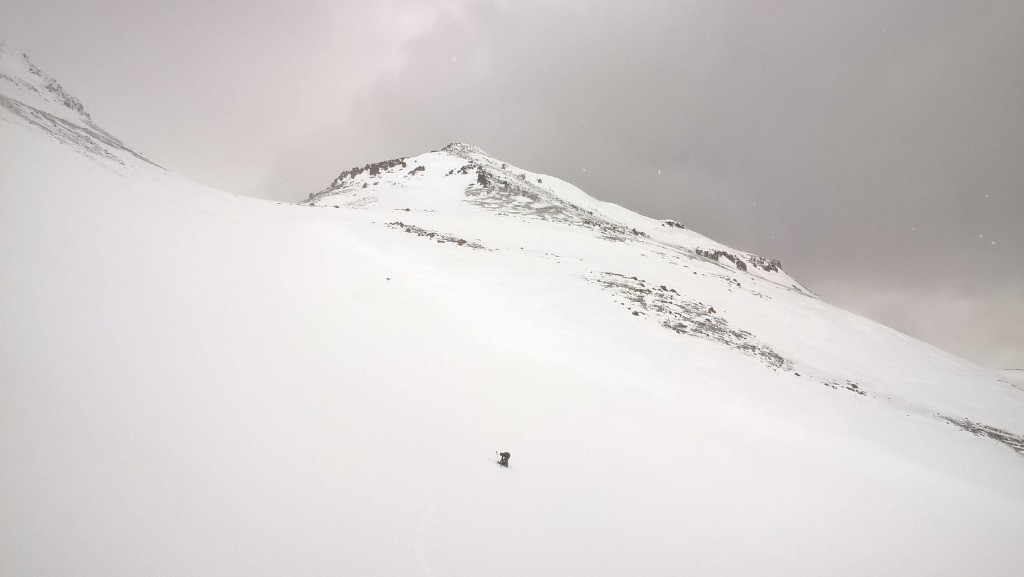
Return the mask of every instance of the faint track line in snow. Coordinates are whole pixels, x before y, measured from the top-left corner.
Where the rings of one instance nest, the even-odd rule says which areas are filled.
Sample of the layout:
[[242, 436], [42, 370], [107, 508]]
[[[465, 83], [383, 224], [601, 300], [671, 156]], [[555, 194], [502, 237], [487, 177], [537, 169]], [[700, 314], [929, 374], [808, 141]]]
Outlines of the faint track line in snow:
[[484, 473], [479, 473], [464, 479], [460, 482], [453, 485], [429, 506], [418, 519], [414, 543], [416, 559], [424, 573], [429, 577], [433, 577], [434, 573], [427, 562], [425, 556], [425, 550], [423, 542], [423, 535], [425, 527], [427, 521], [437, 509], [457, 492], [477, 480]]

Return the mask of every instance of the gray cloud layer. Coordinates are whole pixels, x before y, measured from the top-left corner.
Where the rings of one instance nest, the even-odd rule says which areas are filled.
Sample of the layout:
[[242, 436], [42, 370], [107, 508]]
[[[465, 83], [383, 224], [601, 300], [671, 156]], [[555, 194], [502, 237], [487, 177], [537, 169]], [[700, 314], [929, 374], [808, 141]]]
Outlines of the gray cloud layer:
[[468, 141], [509, 162], [570, 180], [595, 196], [656, 217], [670, 217], [729, 245], [783, 259], [787, 271], [827, 299], [987, 366], [1024, 366], [1024, 134], [1024, 5], [1016, 0], [864, 2], [779, 1], [571, 2], [535, 1], [345, 3], [305, 0], [283, 4], [182, 2], [153, 5], [124, 1], [97, 3], [0, 0], [0, 33], [25, 49], [85, 102], [96, 120], [166, 166], [230, 190], [284, 200], [300, 199], [352, 165], [434, 149], [452, 140]]

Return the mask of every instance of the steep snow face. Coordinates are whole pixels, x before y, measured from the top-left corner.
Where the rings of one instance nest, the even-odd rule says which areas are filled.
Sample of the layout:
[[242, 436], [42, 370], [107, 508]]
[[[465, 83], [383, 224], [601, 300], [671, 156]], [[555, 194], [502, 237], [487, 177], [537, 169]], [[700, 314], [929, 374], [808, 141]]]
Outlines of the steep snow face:
[[[989, 372], [815, 298], [770, 261], [718, 244], [672, 221], [654, 221], [592, 198], [565, 182], [508, 165], [467, 144], [347, 171], [300, 206], [258, 201], [210, 190], [140, 161], [111, 141], [90, 137], [88, 119], [19, 100], [10, 81], [0, 113], [0, 506], [0, 575], [102, 575], [608, 575], [853, 576], [1018, 575], [1024, 559], [1019, 540], [1024, 528], [1024, 392], [1017, 374]], [[94, 148], [52, 132], [64, 120]], [[497, 450], [512, 453], [509, 470], [495, 464]]]
[[0, 122], [11, 122], [15, 120], [32, 125], [63, 143], [69, 148], [83, 154], [102, 157], [120, 164], [137, 160], [152, 163], [126, 146], [119, 140], [95, 124], [81, 102], [69, 93], [53, 78], [47, 75], [31, 62], [28, 55], [0, 42]]

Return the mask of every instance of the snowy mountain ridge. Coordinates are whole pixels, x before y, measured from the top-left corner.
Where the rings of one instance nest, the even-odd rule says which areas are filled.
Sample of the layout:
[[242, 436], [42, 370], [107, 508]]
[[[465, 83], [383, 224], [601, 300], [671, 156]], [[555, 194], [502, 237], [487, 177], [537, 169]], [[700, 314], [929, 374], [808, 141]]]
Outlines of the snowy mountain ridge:
[[[412, 158], [404, 157], [353, 168], [342, 173], [324, 190], [311, 194], [302, 204], [313, 206], [330, 205], [334, 200], [349, 208], [361, 208], [383, 204], [396, 209], [395, 201], [410, 203], [411, 210], [420, 202], [436, 202], [435, 198], [409, 198], [394, 191], [411, 185], [419, 189], [463, 191], [461, 200], [500, 215], [556, 222], [593, 230], [607, 240], [653, 245], [691, 257], [697, 255], [710, 260], [728, 263], [740, 270], [782, 283], [807, 294], [812, 294], [783, 273], [779, 261], [733, 250], [696, 234], [681, 235], [672, 233], [672, 229], [685, 230], [685, 226], [673, 220], [656, 221], [615, 205], [598, 201], [572, 185], [556, 178], [523, 170], [491, 157], [478, 147], [462, 143], [451, 143], [440, 150]], [[439, 178], [452, 180], [447, 187], [435, 181]]]
[[47, 75], [32, 63], [27, 54], [10, 46], [5, 42], [0, 42], [0, 80], [14, 86], [21, 94], [21, 99], [25, 99], [24, 93], [32, 94], [33, 99], [26, 103], [36, 104], [38, 108], [48, 108], [51, 113], [58, 111], [70, 112], [72, 117], [91, 123], [91, 118], [77, 98], [65, 91], [56, 79]]
[[[401, 220], [386, 223], [389, 227], [432, 240], [491, 251], [542, 251], [564, 267], [564, 272], [601, 287], [632, 314], [685, 337], [702, 339], [723, 345], [760, 361], [765, 367], [826, 386], [932, 414], [976, 435], [982, 426], [998, 432], [993, 438], [1024, 454], [1024, 438], [1000, 427], [1014, 428], [1019, 408], [1012, 403], [1014, 418], [997, 417], [993, 408], [970, 402], [967, 389], [934, 390], [940, 397], [952, 395], [975, 406], [986, 425], [955, 414], [964, 409], [907, 399], [901, 380], [918, 381], [920, 377], [909, 373], [894, 379], [892, 363], [884, 363], [887, 375], [867, 368], [871, 362], [865, 357], [852, 365], [836, 356], [836, 363], [818, 364], [807, 351], [843, 334], [827, 330], [795, 348], [790, 341], [793, 328], [786, 318], [766, 319], [776, 315], [777, 299], [818, 301], [816, 296], [784, 273], [779, 261], [731, 249], [690, 230], [675, 221], [652, 219], [595, 199], [569, 183], [553, 177], [524, 170], [494, 158], [472, 144], [455, 143], [419, 156], [391, 159], [344, 171], [324, 190], [312, 194], [300, 204], [311, 207], [410, 213]], [[573, 237], [570, 255], [548, 251], [559, 244], [527, 246], [536, 225]], [[819, 314], [848, 316], [825, 304]], [[874, 332], [899, 334], [877, 324]], [[645, 258], [659, 264], [636, 267]], [[615, 251], [626, 261], [607, 257]]]
[[123, 165], [127, 157], [154, 164], [128, 147], [124, 143], [95, 124], [79, 99], [67, 92], [56, 79], [46, 74], [33, 63], [27, 54], [4, 43], [0, 43], [0, 108], [47, 133], [70, 148], [86, 155], [99, 155]]
[[[1024, 563], [1024, 391], [1018, 371], [989, 371], [821, 300], [784, 273], [779, 262], [723, 246], [671, 220], [655, 220], [595, 199], [565, 181], [512, 166], [468, 144], [352, 168], [297, 205], [262, 201], [209, 189], [146, 162], [96, 125], [72, 97], [22, 57], [0, 52], [0, 320], [0, 551], [0, 574], [164, 575], [506, 575], [953, 576], [973, 574], [1015, 577]], [[493, 463], [498, 450], [511, 452], [511, 469]]]
[[[453, 142], [442, 149], [421, 155], [382, 161], [344, 171], [325, 190], [312, 194], [300, 204], [313, 207], [371, 208], [406, 212], [460, 214], [470, 219], [488, 221], [495, 219], [514, 226], [524, 222], [540, 222], [583, 233], [601, 241], [626, 245], [632, 250], [646, 250], [670, 263], [705, 261], [715, 265], [713, 274], [740, 289], [738, 277], [795, 291], [805, 295], [811, 294], [782, 272], [779, 261], [734, 251], [689, 230], [674, 221], [659, 221], [641, 216], [613, 204], [600, 202], [570, 184], [553, 177], [526, 171], [495, 159], [476, 146]], [[645, 280], [613, 272], [577, 272], [619, 298], [631, 300], [637, 315], [646, 315], [678, 333], [708, 338], [752, 355], [774, 368], [792, 368], [792, 364], [766, 345], [758, 343], [750, 332], [735, 328], [709, 304], [689, 300], [665, 286], [647, 288]], [[459, 239], [449, 230], [435, 232], [400, 221], [389, 224], [407, 232], [478, 248], [495, 245], [488, 241]]]

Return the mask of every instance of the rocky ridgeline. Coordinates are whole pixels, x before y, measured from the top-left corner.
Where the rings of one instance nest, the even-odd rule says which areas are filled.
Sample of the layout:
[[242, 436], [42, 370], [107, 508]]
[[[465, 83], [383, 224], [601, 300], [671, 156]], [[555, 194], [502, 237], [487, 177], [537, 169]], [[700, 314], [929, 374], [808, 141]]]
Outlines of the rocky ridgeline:
[[446, 175], [476, 173], [476, 180], [466, 188], [465, 192], [468, 202], [504, 216], [517, 216], [578, 226], [596, 231], [607, 240], [622, 241], [638, 238], [648, 238], [647, 233], [622, 225], [592, 211], [558, 197], [549, 189], [543, 186], [543, 179], [539, 177], [530, 177], [524, 172], [515, 172], [506, 164], [495, 160], [478, 147], [463, 143], [452, 143], [444, 147], [443, 151], [467, 161], [464, 165]]
[[453, 155], [470, 160], [470, 156], [476, 155], [485, 157], [489, 156], [481, 149], [473, 145], [457, 142], [453, 142], [442, 148], [441, 151], [447, 152]]
[[[503, 215], [513, 215], [583, 227], [596, 231], [607, 240], [624, 241], [650, 238], [647, 233], [621, 224], [559, 197], [543, 186], [543, 178], [536, 177], [532, 179], [524, 172], [514, 172], [507, 164], [498, 162], [477, 147], [461, 143], [451, 143], [441, 150], [466, 160], [467, 164], [448, 172], [447, 176], [476, 172], [476, 182], [468, 186], [465, 191], [468, 202]], [[698, 255], [713, 261], [723, 257], [733, 262], [737, 269], [745, 272], [751, 266], [766, 272], [781, 272], [781, 264], [779, 260], [748, 254], [742, 256], [722, 250], [711, 251], [697, 248]], [[686, 230], [684, 225], [674, 220], [662, 220], [661, 226]]]
[[782, 265], [780, 260], [767, 258], [751, 254], [747, 256], [748, 262], [756, 268], [758, 268], [767, 272], [781, 272]]
[[[0, 73], [0, 79], [8, 82], [15, 87], [10, 94], [0, 96], [0, 106], [29, 124], [38, 128], [75, 151], [87, 156], [98, 157], [124, 165], [124, 154], [156, 166], [153, 162], [129, 148], [121, 141], [92, 122], [91, 118], [80, 101], [68, 92], [53, 78], [47, 75], [31, 62], [26, 54], [13, 52], [7, 45], [0, 44], [0, 58], [19, 59], [32, 77], [19, 78]], [[37, 98], [56, 103], [76, 114], [67, 119], [31, 105], [21, 99], [38, 104]], [[23, 91], [38, 95], [28, 99]]]
[[748, 263], [756, 268], [769, 272], [781, 272], [781, 263], [779, 260], [766, 258], [755, 255], [746, 255], [746, 261], [739, 255], [722, 250], [710, 250], [698, 248], [694, 251], [697, 255], [709, 260], [717, 262], [723, 257], [733, 263], [737, 269], [746, 272], [748, 269]]
[[662, 326], [677, 333], [718, 342], [756, 358], [773, 369], [791, 370], [791, 363], [766, 345], [758, 343], [750, 332], [732, 328], [726, 319], [718, 314], [712, 306], [702, 302], [685, 300], [676, 290], [663, 285], [657, 286], [636, 277], [629, 277], [616, 273], [606, 272], [588, 279], [629, 303], [629, 308], [634, 316], [648, 316], [659, 322]]
[[[474, 179], [464, 189], [465, 201], [503, 216], [513, 216], [570, 225], [594, 231], [606, 240], [622, 242], [651, 239], [648, 233], [622, 224], [594, 211], [561, 198], [545, 185], [542, 177], [531, 176], [491, 157], [478, 147], [463, 143], [451, 143], [437, 152], [443, 152], [465, 161], [459, 168], [450, 169], [444, 176], [475, 175]], [[360, 175], [376, 177], [383, 173], [409, 167], [407, 156], [350, 169], [341, 173], [326, 190], [311, 194], [302, 204], [313, 205], [323, 197], [341, 194], [376, 183], [353, 180]], [[695, 254], [717, 263], [721, 257], [731, 261], [738, 270], [746, 272], [750, 266], [768, 272], [781, 272], [781, 261], [748, 254], [737, 254], [722, 250], [697, 249]], [[349, 207], [360, 208], [372, 203], [374, 199], [367, 197], [342, 203]], [[661, 226], [685, 230], [685, 226], [674, 220], [662, 220]], [[426, 173], [424, 166], [417, 166], [408, 171], [410, 176]]]
[[[91, 122], [91, 117], [77, 98], [67, 92], [54, 78], [47, 75], [32, 62], [26, 53], [17, 51], [13, 49], [5, 43], [0, 43], [0, 58], [10, 58], [20, 60], [25, 67], [35, 79], [25, 79], [13, 77], [0, 73], [0, 77], [16, 85], [20, 88], [34, 92], [51, 101], [55, 100], [66, 108], [76, 113], [86, 121]], [[50, 97], [45, 96], [42, 91], [49, 93]]]
[[45, 74], [29, 60], [27, 55], [23, 53], [22, 56], [29, 68], [30, 72], [40, 78], [46, 91], [53, 95], [63, 106], [79, 114], [87, 121], [91, 121], [91, 117], [79, 100], [65, 91], [61, 85], [53, 78]]
[[[462, 166], [458, 169], [453, 169], [448, 172], [445, 176], [451, 176], [457, 173], [462, 175], [466, 175], [474, 170], [474, 165], [471, 163]], [[478, 177], [478, 183], [479, 181], [479, 175]]]
[[372, 177], [396, 167], [407, 168], [406, 157], [393, 159], [365, 165], [361, 167], [355, 167], [341, 173], [332, 183], [331, 188], [337, 187], [343, 184], [346, 179], [354, 178], [360, 174], [365, 173]]
[[958, 419], [942, 415], [937, 415], [938, 418], [954, 425], [963, 430], [971, 433], [977, 436], [986, 437], [1007, 446], [1024, 457], [1024, 436], [1014, 434], [1008, 431], [974, 422], [968, 419]]
[[844, 385], [833, 379], [824, 380], [822, 384], [834, 390], [846, 390], [862, 396], [867, 396], [866, 392], [860, 388], [858, 384], [846, 379], [845, 384]]
[[400, 221], [386, 223], [386, 226], [422, 237], [432, 239], [441, 244], [451, 243], [460, 246], [481, 250], [489, 250], [480, 243], [470, 241], [447, 234], [429, 230], [413, 225], [407, 224]]
[[[407, 157], [398, 158], [369, 164], [344, 171], [337, 176], [329, 187], [321, 191], [309, 194], [308, 198], [298, 204], [303, 205], [312, 205], [324, 197], [341, 194], [353, 188], [356, 183], [352, 182], [354, 178], [362, 174], [374, 177], [397, 168], [408, 168]], [[364, 181], [360, 188], [366, 188], [368, 184]], [[418, 167], [418, 170], [423, 170], [423, 167]], [[346, 206], [352, 206], [349, 202]]]
[[87, 156], [98, 157], [123, 165], [124, 161], [115, 153], [119, 151], [125, 153], [154, 166], [159, 166], [126, 146], [120, 140], [90, 123], [82, 125], [77, 124], [2, 95], [0, 95], [0, 106], [47, 133], [70, 148]]
[[560, 198], [544, 186], [541, 177], [533, 181], [524, 173], [514, 173], [504, 165], [496, 166], [489, 163], [472, 163], [478, 178], [464, 190], [469, 203], [502, 215], [517, 216], [582, 227], [598, 232], [605, 240], [620, 241], [648, 237], [647, 233], [610, 220], [592, 211]]

